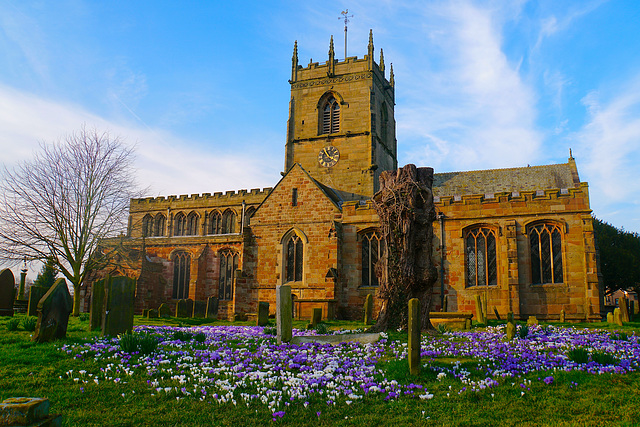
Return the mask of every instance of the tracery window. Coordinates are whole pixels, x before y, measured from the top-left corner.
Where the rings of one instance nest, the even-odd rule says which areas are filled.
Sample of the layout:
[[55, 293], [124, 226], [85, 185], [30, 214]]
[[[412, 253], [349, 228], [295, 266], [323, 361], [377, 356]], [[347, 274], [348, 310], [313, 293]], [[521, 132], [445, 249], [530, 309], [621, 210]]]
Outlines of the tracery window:
[[465, 257], [467, 286], [493, 286], [497, 285], [497, 271], [496, 240], [495, 231], [485, 227], [477, 227], [466, 232], [465, 239]]
[[173, 290], [172, 297], [175, 299], [183, 299], [188, 298], [190, 275], [190, 263], [191, 259], [189, 254], [186, 252], [178, 252], [173, 255], [174, 270], [173, 281]]
[[557, 225], [544, 223], [533, 226], [528, 230], [531, 255], [532, 284], [540, 284], [563, 283], [562, 249], [562, 233], [560, 229]]
[[186, 235], [198, 235], [198, 229], [199, 217], [197, 213], [193, 212], [192, 212], [188, 215], [186, 225]]
[[143, 237], [149, 237], [153, 235], [153, 217], [149, 214], [148, 214], [143, 217], [142, 224], [142, 233]]
[[375, 272], [375, 265], [382, 256], [384, 248], [384, 242], [378, 232], [374, 231], [362, 235], [362, 250], [361, 255], [362, 277], [362, 286], [378, 286], [379, 282]]
[[235, 212], [231, 210], [226, 210], [222, 216], [222, 234], [231, 234], [235, 233], [236, 216]]
[[212, 211], [209, 217], [207, 234], [222, 234], [222, 218], [221, 214], [217, 211]]
[[321, 110], [321, 134], [326, 134], [335, 133], [339, 132], [340, 116], [340, 104], [332, 94], [326, 100]]
[[174, 236], [182, 236], [186, 235], [186, 227], [187, 219], [185, 215], [181, 212], [174, 217], [174, 221], [175, 225], [174, 230]]
[[286, 252], [285, 263], [285, 282], [298, 281], [302, 281], [303, 271], [303, 257], [304, 245], [302, 239], [296, 234], [294, 233], [285, 241], [284, 248]]
[[239, 253], [229, 250], [224, 250], [220, 252], [219, 296], [220, 300], [233, 300], [233, 284], [235, 273], [238, 267]]
[[153, 235], [156, 236], [164, 236], [166, 219], [164, 215], [160, 213], [156, 215], [154, 223], [154, 231]]
[[256, 210], [254, 207], [250, 207], [246, 209], [245, 214], [245, 226], [249, 226], [250, 224], [251, 217], [253, 216]]

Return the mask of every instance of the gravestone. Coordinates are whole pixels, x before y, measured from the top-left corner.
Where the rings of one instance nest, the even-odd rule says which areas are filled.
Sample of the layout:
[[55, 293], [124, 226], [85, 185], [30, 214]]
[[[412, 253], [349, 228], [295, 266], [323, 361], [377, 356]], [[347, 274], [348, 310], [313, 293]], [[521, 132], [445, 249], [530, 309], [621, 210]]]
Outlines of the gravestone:
[[496, 319], [500, 321], [501, 319], [501, 318], [498, 311], [496, 307], [494, 305], [494, 313], [496, 317]]
[[420, 371], [420, 349], [421, 345], [420, 310], [420, 299], [414, 298], [408, 301], [408, 356], [409, 370], [411, 375], [418, 375]]
[[313, 308], [312, 313], [311, 326], [314, 328], [321, 322], [322, 318], [322, 308]]
[[190, 317], [191, 313], [190, 311], [189, 313], [189, 306], [186, 299], [181, 299], [176, 302], [176, 307], [175, 311], [176, 313], [176, 317], [181, 318], [183, 318]]
[[148, 319], [157, 318], [159, 317], [159, 311], [156, 309], [150, 309], [148, 310], [147, 311], [147, 316], [146, 316]]
[[538, 325], [539, 323], [537, 318], [535, 317], [537, 316], [529, 316], [528, 320], [527, 321], [527, 326]]
[[607, 318], [606, 319], [607, 323], [614, 323], [614, 314], [612, 312], [608, 312], [607, 314]]
[[90, 330], [102, 330], [102, 325], [104, 314], [105, 283], [109, 281], [109, 275], [105, 278], [97, 281], [93, 283], [92, 288], [90, 315]]
[[102, 336], [116, 336], [125, 332], [131, 332], [133, 328], [133, 323], [136, 281], [134, 279], [122, 276], [110, 277], [105, 284], [105, 301], [104, 314], [102, 326]]
[[14, 312], [13, 308], [15, 296], [15, 279], [11, 269], [4, 269], [0, 274], [0, 316], [13, 316]]
[[371, 294], [367, 294], [365, 298], [364, 309], [364, 318], [363, 320], [365, 325], [371, 325], [373, 322], [373, 299]]
[[623, 322], [630, 322], [629, 315], [627, 297], [623, 296], [619, 298], [619, 305], [621, 316], [621, 318]]
[[508, 312], [507, 315], [507, 322], [510, 323], [514, 323], [514, 316], [513, 312]]
[[269, 308], [269, 304], [270, 303], [263, 301], [258, 302], [257, 327], [258, 326], [265, 326], [268, 324]]
[[56, 339], [65, 338], [68, 324], [68, 319], [73, 307], [73, 300], [69, 292], [65, 279], [59, 278], [51, 287], [38, 303], [38, 319], [36, 325], [35, 331], [32, 337], [32, 341], [41, 343], [50, 341]]
[[281, 285], [276, 287], [276, 313], [277, 335], [277, 343], [280, 344], [285, 343], [290, 341], [292, 337], [292, 306], [291, 287], [288, 285]]
[[511, 341], [512, 340], [514, 339], [516, 332], [516, 328], [513, 322], [508, 322], [506, 326], [506, 334], [507, 340]]
[[476, 307], [476, 312], [477, 322], [483, 324], [487, 323], [486, 322], [483, 311], [483, 305], [482, 300], [480, 295], [476, 295], [475, 297]]
[[193, 308], [192, 317], [197, 318], [205, 318], [207, 305], [207, 302], [203, 300], [197, 300], [193, 302]]
[[564, 309], [562, 309], [560, 313], [560, 322], [563, 323], [566, 321], [566, 314]]
[[164, 318], [168, 318], [172, 316], [172, 312], [171, 309], [168, 304], [164, 303], [162, 303], [159, 308], [158, 311], [159, 317]]
[[206, 318], [209, 319], [217, 319], [219, 301], [217, 297], [212, 296], [207, 299]]
[[620, 326], [623, 326], [623, 323], [620, 309], [619, 308], [615, 308], [613, 313], [614, 323]]
[[149, 309], [143, 309], [142, 314], [143, 317], [148, 317], [148, 315]]
[[28, 314], [28, 316], [37, 316], [37, 306], [39, 301], [47, 292], [48, 288], [40, 286], [36, 286], [32, 285], [29, 290]]
[[465, 324], [464, 329], [467, 330], [471, 329], [472, 323], [471, 319], [467, 318], [466, 320], [465, 318]]
[[185, 300], [186, 304], [186, 309], [187, 315], [183, 317], [192, 317], [193, 314], [194, 302], [191, 298]]

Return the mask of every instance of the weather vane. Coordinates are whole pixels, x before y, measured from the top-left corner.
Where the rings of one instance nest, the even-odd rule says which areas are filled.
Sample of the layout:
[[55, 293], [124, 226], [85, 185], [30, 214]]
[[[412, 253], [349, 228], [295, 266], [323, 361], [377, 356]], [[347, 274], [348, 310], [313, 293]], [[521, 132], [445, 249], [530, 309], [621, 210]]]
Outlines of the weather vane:
[[347, 26], [349, 21], [350, 20], [348, 19], [353, 17], [353, 15], [348, 15], [349, 12], [348, 9], [345, 10], [341, 12], [342, 17], [337, 18], [340, 20], [344, 20], [344, 41], [345, 61], [347, 57]]

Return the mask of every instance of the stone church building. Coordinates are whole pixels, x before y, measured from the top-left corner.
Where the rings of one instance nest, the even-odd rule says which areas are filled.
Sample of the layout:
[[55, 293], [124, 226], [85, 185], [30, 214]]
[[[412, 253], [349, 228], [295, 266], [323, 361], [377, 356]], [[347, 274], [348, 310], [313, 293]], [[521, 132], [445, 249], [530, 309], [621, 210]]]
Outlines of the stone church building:
[[[324, 318], [361, 318], [365, 295], [376, 293], [377, 281], [373, 267], [383, 250], [377, 216], [370, 200], [378, 189], [380, 172], [398, 168], [394, 110], [394, 68], [386, 69], [382, 51], [376, 63], [371, 33], [366, 56], [337, 61], [331, 39], [328, 61], [300, 66], [294, 44], [290, 83], [291, 87], [283, 178], [272, 188], [138, 199], [131, 200], [128, 233], [116, 242], [126, 264], [119, 272], [137, 278], [136, 311], [185, 298], [200, 300], [216, 295], [219, 299], [219, 319], [256, 312], [258, 301], [267, 301], [275, 312], [275, 289], [282, 284], [291, 285], [297, 317], [309, 317], [312, 308], [322, 307]], [[490, 319], [495, 309], [503, 316], [511, 310], [517, 319], [535, 315], [540, 319], [557, 320], [563, 308], [568, 320], [600, 320], [601, 302], [588, 185], [580, 180], [575, 160], [570, 156], [566, 163], [542, 166], [434, 174], [433, 190], [438, 219], [434, 224], [434, 256], [440, 276], [435, 286], [432, 311], [453, 311], [474, 312], [476, 294], [487, 295]]]

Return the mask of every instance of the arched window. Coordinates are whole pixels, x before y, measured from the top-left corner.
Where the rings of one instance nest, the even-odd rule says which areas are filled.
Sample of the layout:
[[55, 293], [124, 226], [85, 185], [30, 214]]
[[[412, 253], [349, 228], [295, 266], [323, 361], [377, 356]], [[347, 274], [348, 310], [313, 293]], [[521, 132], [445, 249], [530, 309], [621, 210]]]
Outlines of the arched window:
[[256, 210], [254, 207], [248, 207], [245, 212], [245, 226], [249, 226], [251, 217], [252, 217]]
[[154, 223], [154, 236], [164, 236], [166, 219], [164, 215], [160, 213], [156, 215]]
[[377, 262], [382, 256], [384, 248], [384, 242], [378, 232], [374, 231], [362, 235], [362, 250], [361, 255], [362, 277], [362, 286], [378, 286], [379, 282], [375, 272], [375, 266]]
[[224, 211], [222, 218], [222, 234], [231, 234], [235, 233], [236, 216], [235, 212], [231, 210]]
[[325, 101], [320, 110], [320, 118], [321, 122], [320, 131], [321, 134], [339, 133], [340, 117], [340, 104], [332, 94]]
[[222, 218], [221, 214], [217, 211], [212, 211], [210, 214], [208, 224], [208, 229], [207, 234], [222, 234]]
[[528, 229], [531, 257], [532, 284], [540, 284], [563, 283], [562, 249], [562, 233], [559, 227], [554, 224], [537, 224]]
[[153, 217], [149, 214], [148, 214], [143, 217], [142, 224], [142, 233], [143, 237], [148, 237], [153, 236]]
[[190, 255], [185, 252], [178, 252], [173, 255], [174, 270], [173, 281], [173, 290], [172, 297], [175, 299], [183, 299], [188, 298], [190, 275]]
[[467, 286], [493, 286], [497, 285], [497, 271], [496, 240], [495, 231], [485, 227], [477, 227], [466, 232], [465, 237], [465, 257]]
[[197, 213], [193, 212], [192, 212], [188, 215], [186, 225], [186, 235], [199, 235], [198, 231], [199, 217]]
[[297, 234], [293, 233], [284, 243], [284, 250], [286, 251], [285, 264], [285, 282], [298, 281], [302, 281], [303, 271], [303, 257], [304, 245], [302, 239]]
[[233, 300], [233, 284], [235, 273], [238, 267], [239, 253], [229, 250], [224, 250], [219, 253], [220, 261], [219, 288], [219, 300]]
[[186, 226], [187, 220], [185, 215], [181, 212], [174, 217], [174, 221], [175, 225], [174, 230], [174, 236], [182, 236], [186, 235]]

